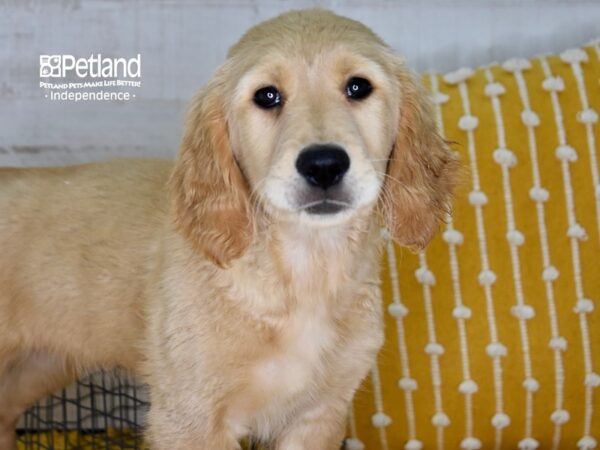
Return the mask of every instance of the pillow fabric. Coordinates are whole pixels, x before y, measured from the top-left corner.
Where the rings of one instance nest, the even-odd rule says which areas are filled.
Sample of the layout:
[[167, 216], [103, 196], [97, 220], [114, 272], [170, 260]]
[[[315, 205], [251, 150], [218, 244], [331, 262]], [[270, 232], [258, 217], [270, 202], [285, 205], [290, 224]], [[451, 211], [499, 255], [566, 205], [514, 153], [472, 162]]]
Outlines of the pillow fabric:
[[600, 438], [600, 246], [600, 183], [599, 176], [600, 46], [597, 41], [584, 48], [571, 49], [557, 56], [511, 60], [476, 70], [462, 69], [444, 76], [430, 75], [422, 77], [432, 92], [438, 122], [445, 136], [459, 153], [467, 170], [453, 206], [453, 214], [425, 252], [415, 255], [388, 242], [382, 270], [382, 297], [384, 306], [386, 342], [376, 367], [357, 394], [350, 419], [347, 449], [506, 449], [593, 449]]

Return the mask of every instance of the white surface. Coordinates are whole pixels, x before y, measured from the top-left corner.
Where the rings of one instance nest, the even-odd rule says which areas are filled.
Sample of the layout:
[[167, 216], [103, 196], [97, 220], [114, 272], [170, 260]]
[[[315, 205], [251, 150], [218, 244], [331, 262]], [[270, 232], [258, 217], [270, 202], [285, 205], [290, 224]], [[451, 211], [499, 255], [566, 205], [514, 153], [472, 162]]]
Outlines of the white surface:
[[[114, 155], [171, 155], [178, 146], [185, 103], [223, 59], [227, 49], [249, 26], [285, 10], [320, 5], [362, 21], [371, 27], [396, 49], [418, 70], [449, 71], [465, 65], [474, 66], [518, 56], [559, 51], [585, 42], [600, 35], [600, 1], [434, 0], [419, 1], [399, 0], [351, 1], [255, 0], [152, 1], [116, 0], [0, 0], [0, 165], [22, 165], [61, 164], [105, 158]], [[80, 57], [96, 53], [118, 57], [128, 57], [142, 53], [142, 86], [135, 101], [120, 103], [81, 102], [54, 102], [44, 98], [44, 91], [39, 88], [39, 54], [69, 53]]]

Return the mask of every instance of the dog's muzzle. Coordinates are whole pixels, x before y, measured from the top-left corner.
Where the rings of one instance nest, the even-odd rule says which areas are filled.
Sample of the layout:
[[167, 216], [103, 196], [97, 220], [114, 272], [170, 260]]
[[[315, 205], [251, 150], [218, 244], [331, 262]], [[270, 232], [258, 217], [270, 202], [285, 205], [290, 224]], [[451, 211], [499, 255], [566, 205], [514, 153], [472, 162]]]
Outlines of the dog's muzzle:
[[304, 196], [302, 209], [311, 214], [332, 214], [348, 207], [349, 203], [343, 191], [339, 186], [350, 166], [350, 158], [344, 149], [336, 145], [330, 144], [316, 144], [305, 148], [299, 155], [296, 161], [296, 169], [310, 186]]

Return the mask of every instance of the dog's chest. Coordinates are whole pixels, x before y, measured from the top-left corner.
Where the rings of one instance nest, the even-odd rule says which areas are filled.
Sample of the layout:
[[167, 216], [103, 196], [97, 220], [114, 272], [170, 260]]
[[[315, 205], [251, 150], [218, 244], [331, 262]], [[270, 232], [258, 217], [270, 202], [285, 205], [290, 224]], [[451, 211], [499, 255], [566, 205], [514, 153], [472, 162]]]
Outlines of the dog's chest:
[[323, 361], [336, 341], [337, 333], [332, 323], [321, 314], [311, 316], [300, 314], [284, 326], [277, 337], [277, 341], [270, 355], [258, 361], [255, 367], [252, 380], [256, 388], [282, 398], [289, 398], [305, 391], [315, 379], [315, 375], [322, 371]]
[[260, 436], [269, 436], [284, 425], [292, 416], [297, 414], [323, 395], [325, 388], [325, 378], [335, 376], [331, 371], [332, 364], [340, 350], [339, 334], [332, 321], [320, 314], [305, 315], [300, 314], [284, 326], [272, 344], [267, 344], [264, 354], [251, 367], [244, 391], [240, 392], [229, 411], [229, 423], [238, 438], [249, 433]]

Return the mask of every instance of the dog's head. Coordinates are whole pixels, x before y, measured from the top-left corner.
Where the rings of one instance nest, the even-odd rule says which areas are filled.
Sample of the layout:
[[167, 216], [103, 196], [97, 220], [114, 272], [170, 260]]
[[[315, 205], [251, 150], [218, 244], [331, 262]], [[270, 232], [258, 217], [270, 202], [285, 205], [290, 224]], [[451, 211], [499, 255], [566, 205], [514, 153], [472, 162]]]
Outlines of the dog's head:
[[226, 61], [193, 101], [178, 159], [171, 180], [177, 228], [202, 252], [221, 266], [240, 256], [252, 240], [255, 216], [260, 213], [277, 221], [296, 221], [307, 227], [336, 226], [351, 220], [360, 212], [380, 212], [395, 241], [410, 247], [421, 248], [430, 240], [447, 206], [454, 182], [457, 163], [454, 156], [437, 132], [427, 96], [417, 79], [397, 56], [374, 34], [360, 23], [323, 10], [308, 10], [288, 13], [254, 27], [232, 48]]

